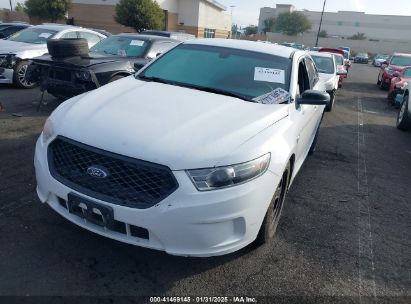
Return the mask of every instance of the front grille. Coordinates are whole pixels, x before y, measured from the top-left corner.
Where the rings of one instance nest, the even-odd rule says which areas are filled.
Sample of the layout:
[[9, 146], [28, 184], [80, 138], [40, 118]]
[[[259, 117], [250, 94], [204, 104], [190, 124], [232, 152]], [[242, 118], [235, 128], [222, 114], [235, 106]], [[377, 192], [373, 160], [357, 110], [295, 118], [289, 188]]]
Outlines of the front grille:
[[[178, 184], [173, 174], [169, 168], [165, 166], [131, 158], [92, 147], [61, 136], [59, 136], [48, 146], [48, 161], [51, 174], [55, 179], [67, 186], [86, 195], [112, 203], [133, 208], [145, 209], [151, 207], [161, 201], [172, 193], [178, 188]], [[94, 176], [90, 175], [90, 168], [99, 168], [105, 172], [107, 176]]]
[[70, 70], [55, 68], [49, 70], [49, 78], [50, 78], [63, 81], [69, 81], [69, 83], [72, 79], [72, 75]]

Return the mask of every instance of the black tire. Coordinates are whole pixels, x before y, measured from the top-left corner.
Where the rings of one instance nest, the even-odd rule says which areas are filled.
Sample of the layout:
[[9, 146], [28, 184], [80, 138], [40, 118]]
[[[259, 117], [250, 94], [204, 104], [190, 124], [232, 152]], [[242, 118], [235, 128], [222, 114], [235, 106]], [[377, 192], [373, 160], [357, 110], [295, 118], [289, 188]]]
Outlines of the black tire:
[[16, 64], [14, 68], [13, 81], [16, 87], [26, 89], [30, 89], [36, 86], [37, 84], [33, 82], [29, 82], [26, 78], [26, 74], [29, 63], [28, 61], [21, 61]]
[[336, 93], [334, 90], [330, 95], [330, 103], [325, 107], [324, 111], [326, 112], [330, 112], [332, 111], [335, 99]]
[[88, 44], [86, 39], [82, 38], [67, 38], [63, 39], [51, 39], [47, 41], [47, 45], [48, 51], [51, 56], [55, 58], [60, 58], [78, 56], [88, 56], [89, 50]]
[[387, 88], [385, 84], [384, 78], [382, 75], [381, 80], [381, 82], [380, 80], [379, 86], [381, 90], [385, 90]]
[[256, 239], [254, 243], [261, 245], [268, 242], [273, 239], [276, 231], [281, 214], [283, 208], [284, 202], [288, 188], [290, 178], [291, 168], [290, 163], [288, 163], [286, 168], [278, 185], [270, 203], [262, 224]]
[[114, 76], [110, 79], [108, 83], [110, 83], [121, 79], [125, 77], [126, 76], [120, 75], [116, 75]]
[[320, 129], [320, 125], [319, 125], [316, 131], [316, 133], [313, 141], [311, 145], [309, 150], [308, 155], [309, 156], [313, 155], [316, 150], [316, 146], [319, 134]]
[[397, 128], [404, 131], [408, 131], [411, 130], [411, 113], [410, 115], [408, 108], [409, 100], [409, 96], [407, 93], [405, 96], [404, 94], [404, 99], [397, 116]]
[[381, 82], [381, 80], [380, 80], [378, 75], [377, 81], [377, 85], [380, 86]]

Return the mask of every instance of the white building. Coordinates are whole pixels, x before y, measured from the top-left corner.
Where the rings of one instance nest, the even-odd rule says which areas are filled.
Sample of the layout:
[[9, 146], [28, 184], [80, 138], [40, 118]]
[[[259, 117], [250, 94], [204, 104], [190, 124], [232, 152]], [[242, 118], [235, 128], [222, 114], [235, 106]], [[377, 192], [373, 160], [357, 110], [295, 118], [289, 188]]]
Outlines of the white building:
[[[157, 2], [164, 11], [165, 19], [164, 29], [170, 31], [179, 31], [193, 34], [197, 37], [216, 38], [226, 38], [230, 35], [232, 21], [231, 15], [226, 12], [226, 7], [214, 0], [156, 0]], [[115, 22], [114, 18], [115, 12], [115, 6], [120, 0], [72, 0], [72, 7], [69, 13], [69, 18], [74, 17], [74, 24], [88, 27], [105, 29], [111, 32], [116, 33], [127, 31], [132, 31], [132, 29], [124, 27]]]
[[[383, 40], [400, 40], [407, 41], [411, 35], [411, 16], [376, 15], [366, 14], [364, 12], [342, 11], [337, 12], [325, 12], [323, 17], [322, 30], [326, 30], [329, 36], [336, 36], [346, 38], [351, 36], [359, 32], [364, 34], [368, 39]], [[258, 31], [263, 33], [264, 27], [264, 20], [273, 17], [277, 17], [280, 13], [287, 12], [291, 12], [296, 10], [295, 6], [282, 4], [275, 7], [277, 8], [264, 7], [260, 9], [259, 26]], [[321, 12], [305, 10], [301, 12], [309, 19], [312, 24], [311, 32], [316, 33], [320, 24]]]

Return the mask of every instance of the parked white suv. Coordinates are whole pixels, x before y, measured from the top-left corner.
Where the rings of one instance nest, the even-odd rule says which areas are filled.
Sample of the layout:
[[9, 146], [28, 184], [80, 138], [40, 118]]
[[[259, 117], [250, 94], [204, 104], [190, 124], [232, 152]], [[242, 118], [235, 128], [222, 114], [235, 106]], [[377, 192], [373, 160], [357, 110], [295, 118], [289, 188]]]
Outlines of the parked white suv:
[[79, 27], [67, 25], [53, 24], [42, 24], [44, 25], [32, 26], [13, 35], [6, 40], [1, 40], [0, 47], [0, 83], [14, 84], [21, 88], [30, 88], [35, 85], [27, 81], [25, 76], [30, 59], [48, 53], [47, 46], [47, 39], [74, 38], [86, 38], [90, 47], [107, 37], [102, 34], [94, 31]]
[[274, 236], [287, 191], [309, 153], [313, 151], [324, 109], [330, 99], [318, 75], [314, 62], [306, 52], [276, 45], [234, 40], [205, 39], [185, 42], [159, 57], [136, 74], [73, 98], [60, 105], [48, 119], [36, 144], [35, 161], [38, 197], [58, 213], [75, 224], [101, 235], [131, 244], [165, 251], [170, 254], [188, 256], [209, 256], [226, 254], [237, 250], [256, 240], [260, 243], [268, 242]]
[[347, 71], [342, 69], [338, 70], [334, 55], [329, 53], [313, 52], [309, 52], [314, 61], [316, 65], [320, 77], [324, 83], [327, 92], [330, 96], [330, 101], [329, 105], [325, 109], [325, 111], [329, 112], [332, 110], [339, 85], [340, 75], [347, 75]]

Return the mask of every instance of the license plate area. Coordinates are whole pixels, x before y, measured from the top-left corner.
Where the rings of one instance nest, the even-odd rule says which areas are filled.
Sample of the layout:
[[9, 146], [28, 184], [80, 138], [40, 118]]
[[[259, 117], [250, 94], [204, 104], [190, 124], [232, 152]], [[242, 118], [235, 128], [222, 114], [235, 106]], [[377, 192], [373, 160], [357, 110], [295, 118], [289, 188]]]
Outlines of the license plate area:
[[68, 208], [69, 212], [80, 217], [85, 219], [90, 222], [99, 226], [104, 227], [111, 228], [114, 222], [113, 210], [111, 207], [102, 205], [86, 199], [71, 193], [68, 193]]

